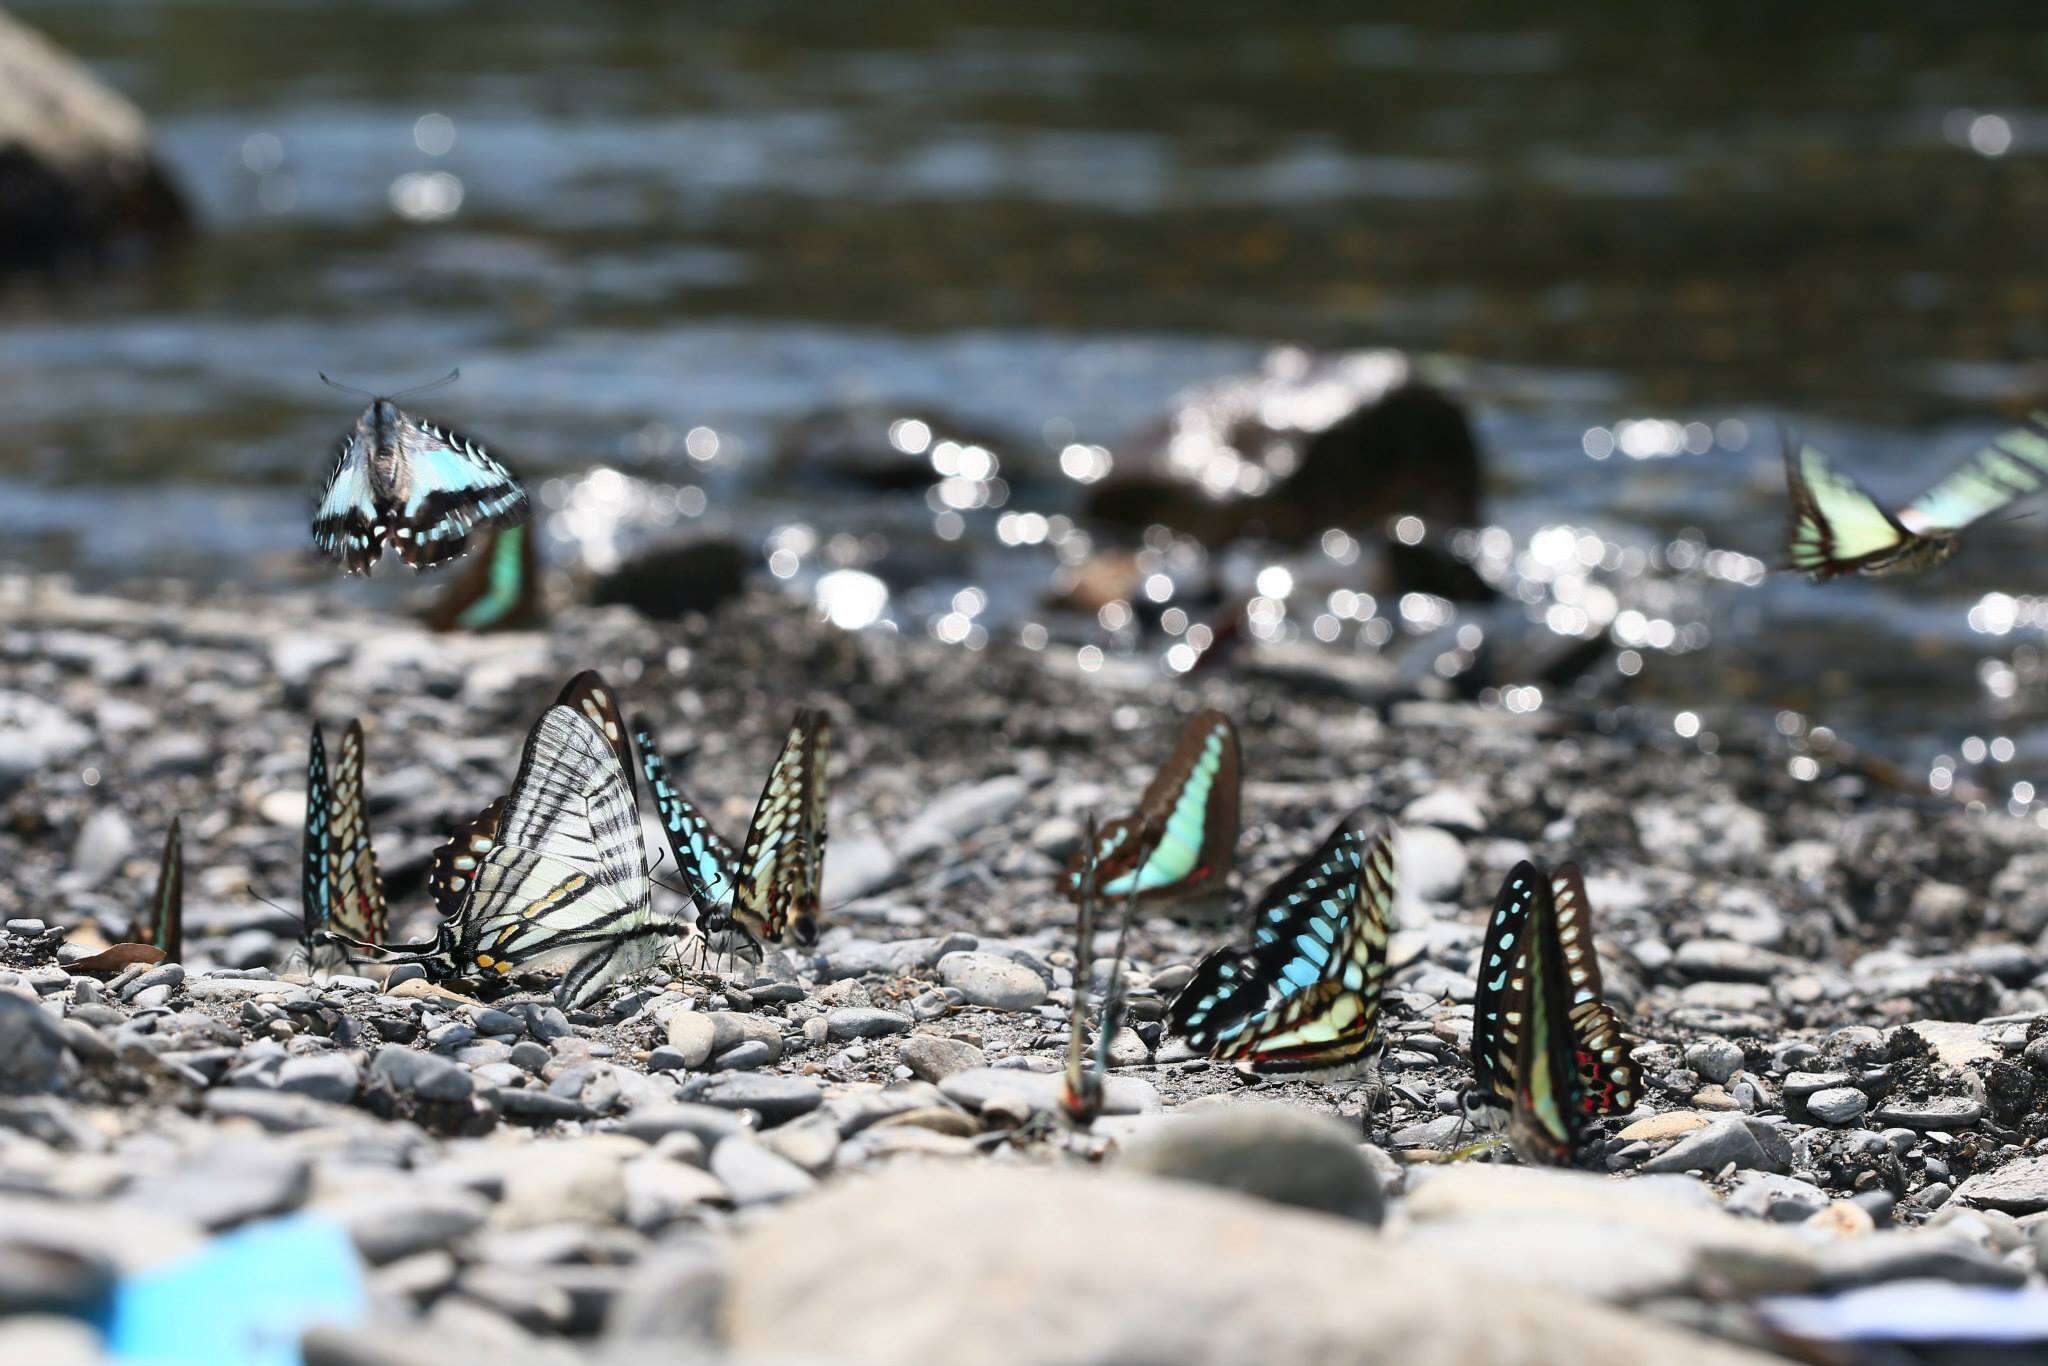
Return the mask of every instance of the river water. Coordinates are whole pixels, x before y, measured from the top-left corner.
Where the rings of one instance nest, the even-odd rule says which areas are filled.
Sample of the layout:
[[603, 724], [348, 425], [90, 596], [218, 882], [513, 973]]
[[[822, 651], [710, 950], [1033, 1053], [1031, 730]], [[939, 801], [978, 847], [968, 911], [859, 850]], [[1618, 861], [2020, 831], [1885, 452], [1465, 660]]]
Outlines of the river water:
[[[1029, 625], [1038, 579], [1011, 572], [1021, 515], [1072, 512], [1064, 450], [1134, 451], [1200, 386], [1316, 354], [1400, 347], [1469, 402], [1490, 461], [1487, 513], [1542, 584], [1536, 617], [1561, 606], [1547, 552], [1594, 547], [1556, 625], [1615, 631], [1682, 730], [1826, 727], [1927, 777], [1973, 773], [1991, 799], [2026, 811], [2048, 771], [2040, 673], [2039, 517], [1983, 527], [1952, 565], [1922, 581], [1813, 585], [1756, 572], [1775, 558], [1784, 509], [1778, 433], [1792, 423], [1886, 496], [1906, 499], [2048, 390], [2048, 114], [2039, 77], [2048, 35], [2035, 7], [1982, 5], [1913, 20], [1828, 2], [1764, 20], [1673, 5], [1465, 7], [1180, 5], [1068, 20], [1034, 5], [510, 4], [181, 0], [89, 6], [34, 0], [13, 5], [146, 108], [206, 227], [193, 249], [131, 274], [30, 284], [0, 297], [0, 560], [104, 583], [176, 575], [196, 582], [308, 578], [303, 515], [354, 401], [321, 385], [318, 371], [381, 390], [463, 371], [419, 406], [504, 451], [543, 491], [559, 563], [604, 567], [654, 522], [736, 536], [801, 593], [834, 567], [885, 578], [884, 620], [975, 642]], [[911, 416], [1000, 462], [1013, 494], [951, 520], [930, 492], [818, 495], [775, 472], [812, 432], [884, 428]], [[1729, 572], [1666, 582], [1674, 545], [1687, 566], [1719, 548]], [[1318, 639], [1322, 602], [1290, 602], [1287, 633]], [[337, 601], [391, 593], [379, 584], [334, 584]], [[881, 558], [889, 539], [952, 552]], [[1362, 623], [1342, 620], [1332, 649], [1357, 649]]]

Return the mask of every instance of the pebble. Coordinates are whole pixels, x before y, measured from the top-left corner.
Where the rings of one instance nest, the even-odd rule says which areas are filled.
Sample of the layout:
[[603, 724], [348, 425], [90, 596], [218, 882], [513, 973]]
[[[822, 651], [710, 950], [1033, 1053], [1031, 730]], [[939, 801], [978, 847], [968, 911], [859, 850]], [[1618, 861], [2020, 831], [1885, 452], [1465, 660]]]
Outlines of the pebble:
[[1999, 1210], [2014, 1214], [2025, 1214], [2048, 1210], [2048, 1157], [2027, 1157], [2008, 1163], [1997, 1169], [1972, 1175], [1955, 1188], [1954, 1197], [1963, 1204]]
[[693, 1091], [687, 1098], [702, 1104], [727, 1110], [750, 1109], [759, 1114], [765, 1127], [780, 1124], [817, 1108], [824, 1096], [816, 1086], [799, 1078], [756, 1073], [719, 1077]]
[[1790, 1163], [1790, 1150], [1785, 1138], [1769, 1125], [1746, 1116], [1728, 1116], [1680, 1140], [1675, 1146], [1644, 1163], [1641, 1169], [1646, 1172], [1718, 1171], [1732, 1162], [1736, 1168], [1782, 1173]]
[[1805, 1099], [1806, 1110], [1816, 1119], [1827, 1125], [1840, 1127], [1854, 1122], [1864, 1114], [1868, 1107], [1868, 1101], [1863, 1092], [1852, 1087], [1832, 1087], [1809, 1094]]
[[745, 1071], [755, 1069], [773, 1062], [778, 1055], [779, 1049], [757, 1039], [742, 1042], [720, 1053], [712, 1060], [711, 1067], [717, 1071]]
[[361, 1072], [355, 1061], [346, 1055], [335, 1054], [291, 1059], [278, 1072], [277, 1089], [335, 1104], [344, 1104], [353, 1099], [360, 1084]]
[[742, 1206], [779, 1201], [806, 1193], [815, 1187], [816, 1179], [800, 1167], [747, 1135], [736, 1135], [720, 1141], [710, 1153], [710, 1172], [726, 1189], [734, 1203]]
[[669, 1045], [679, 1053], [682, 1067], [691, 1070], [700, 1069], [708, 1062], [716, 1045], [717, 1028], [706, 1015], [695, 1011], [678, 1011], [667, 1018], [667, 1036]]
[[82, 888], [96, 887], [114, 875], [137, 848], [138, 840], [128, 820], [118, 808], [109, 806], [98, 809], [86, 820], [72, 847], [70, 859], [70, 877]]
[[41, 1007], [21, 997], [0, 990], [0, 1094], [41, 1094], [57, 1089], [65, 1077], [66, 1061], [66, 1039], [57, 1019]]
[[[939, 1081], [939, 1090], [947, 1099], [978, 1113], [998, 1103], [1009, 1103], [1029, 1114], [1051, 1111], [1057, 1106], [1061, 1080], [1057, 1074], [998, 1067], [989, 1067], [958, 1072]], [[1158, 1108], [1159, 1098], [1151, 1084], [1139, 1078], [1111, 1074], [1104, 1078], [1103, 1113], [1107, 1115], [1134, 1114]]]
[[1032, 1010], [1045, 1001], [1048, 994], [1047, 982], [1037, 973], [1010, 959], [991, 953], [975, 951], [951, 953], [940, 959], [937, 965], [941, 983], [960, 992], [968, 1004], [1004, 1011]]
[[1879, 1124], [1925, 1131], [1964, 1128], [1975, 1124], [1984, 1116], [1985, 1106], [1967, 1097], [1948, 1097], [1938, 1096], [1922, 1100], [1892, 1099], [1879, 1106], [1871, 1117]]
[[1249, 1104], [1217, 1111], [1171, 1117], [1122, 1150], [1118, 1165], [1129, 1170], [1232, 1190], [1271, 1201], [1378, 1225], [1387, 1205], [1378, 1171], [1364, 1153], [1354, 1130], [1337, 1120], [1283, 1105]]
[[825, 1017], [828, 1037], [835, 1040], [866, 1039], [906, 1033], [913, 1027], [913, 1021], [907, 1016], [895, 1011], [868, 1007], [847, 1006], [830, 1010]]
[[398, 1091], [418, 1096], [422, 1101], [455, 1102], [468, 1099], [476, 1087], [469, 1073], [458, 1064], [436, 1054], [388, 1045], [379, 1050], [372, 1061], [371, 1074], [373, 1080]]
[[1709, 1081], [1719, 1084], [1725, 1083], [1745, 1064], [1742, 1048], [1724, 1039], [1710, 1038], [1697, 1041], [1687, 1048], [1684, 1055], [1686, 1065]]

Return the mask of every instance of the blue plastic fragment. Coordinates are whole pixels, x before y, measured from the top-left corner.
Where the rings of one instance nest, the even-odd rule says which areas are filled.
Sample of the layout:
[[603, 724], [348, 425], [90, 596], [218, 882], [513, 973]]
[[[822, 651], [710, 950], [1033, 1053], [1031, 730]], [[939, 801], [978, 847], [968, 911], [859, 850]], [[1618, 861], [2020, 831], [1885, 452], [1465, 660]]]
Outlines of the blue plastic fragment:
[[1768, 1325], [1792, 1337], [1816, 1342], [1852, 1343], [1930, 1343], [1992, 1345], [2048, 1344], [2048, 1293], [2033, 1287], [1964, 1286], [1932, 1279], [1899, 1281], [1827, 1297], [1778, 1297], [1761, 1300], [1756, 1308]]
[[115, 1361], [153, 1366], [301, 1366], [300, 1336], [313, 1323], [349, 1323], [361, 1318], [367, 1304], [360, 1261], [346, 1233], [330, 1219], [302, 1215], [251, 1225], [213, 1241], [195, 1255], [122, 1280], [116, 1287], [106, 1331], [107, 1351]]

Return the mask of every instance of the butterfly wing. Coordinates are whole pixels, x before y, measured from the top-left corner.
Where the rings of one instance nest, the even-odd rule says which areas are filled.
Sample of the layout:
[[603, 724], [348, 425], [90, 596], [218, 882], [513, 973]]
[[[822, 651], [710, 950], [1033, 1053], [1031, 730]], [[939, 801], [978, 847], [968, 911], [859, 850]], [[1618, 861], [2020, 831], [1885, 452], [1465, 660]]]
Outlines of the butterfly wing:
[[370, 942], [382, 942], [387, 934], [389, 914], [367, 823], [364, 782], [365, 744], [360, 722], [352, 720], [347, 728], [333, 772], [331, 785], [333, 873], [333, 895], [328, 928], [351, 937]]
[[482, 552], [439, 601], [426, 611], [424, 619], [431, 629], [444, 632], [458, 630], [477, 632], [523, 629], [537, 625], [546, 618], [540, 592], [540, 569], [536, 527], [530, 522], [484, 532]]
[[1161, 898], [1181, 895], [1221, 882], [1230, 870], [1239, 833], [1241, 761], [1237, 734], [1228, 717], [1212, 709], [1195, 714], [1183, 728], [1172, 753], [1143, 793], [1136, 811], [1107, 823], [1091, 847], [1075, 852], [1064, 879], [1070, 894], [1078, 892], [1083, 876], [1092, 876], [1101, 895], [1113, 897], [1130, 893]]
[[1810, 445], [1793, 446], [1788, 440], [1784, 456], [1791, 507], [1787, 566], [1822, 580], [1851, 573], [1895, 556], [1913, 540], [1913, 534], [1848, 476], [1836, 471], [1821, 452]]
[[182, 957], [182, 895], [183, 873], [181, 819], [173, 817], [163, 848], [155, 894], [145, 915], [140, 918], [133, 934], [135, 942], [148, 944], [162, 951], [163, 959], [178, 962]]
[[302, 905], [304, 942], [312, 957], [316, 936], [330, 930], [335, 894], [335, 858], [336, 846], [332, 820], [333, 805], [322, 732], [316, 723], [311, 732], [307, 770], [307, 786], [302, 847]]
[[1570, 1017], [1570, 987], [1555, 903], [1546, 885], [1532, 907], [1528, 922], [1528, 975], [1517, 1047], [1513, 1106], [1509, 1122], [1510, 1141], [1525, 1161], [1546, 1165], [1569, 1165], [1576, 1151], [1582, 1110], [1575, 1044]]
[[1205, 958], [1169, 1008], [1169, 1025], [1200, 1052], [1263, 1072], [1333, 1072], [1365, 1063], [1378, 1043], [1378, 1017], [1397, 880], [1391, 830], [1356, 813], [1346, 816], [1315, 853], [1268, 889], [1254, 906], [1250, 949], [1221, 948]]
[[314, 544], [323, 553], [341, 559], [345, 573], [368, 573], [381, 556], [385, 532], [369, 464], [375, 445], [375, 429], [367, 412], [341, 439], [311, 527]]
[[400, 413], [396, 415], [394, 438], [401, 457], [391, 527], [401, 555], [414, 570], [428, 569], [464, 553], [469, 533], [480, 527], [503, 527], [523, 522], [530, 512], [526, 493], [510, 472], [479, 445], [446, 428]]
[[729, 906], [738, 882], [738, 856], [704, 816], [670, 781], [667, 765], [648, 726], [635, 719], [632, 736], [639, 753], [641, 774], [649, 788], [666, 838], [699, 916], [699, 924], [715, 928], [718, 920], [729, 914]]
[[1512, 1094], [1526, 970], [1528, 919], [1537, 900], [1545, 894], [1546, 879], [1536, 866], [1525, 860], [1514, 867], [1503, 882], [1490, 915], [1478, 967], [1471, 1048], [1475, 1099], [1486, 1104], [1506, 1106]]
[[434, 852], [427, 877], [428, 885], [438, 912], [445, 921], [459, 915], [480, 862], [495, 844], [507, 799], [502, 797], [493, 801]]
[[1615, 1010], [1604, 1001], [1604, 988], [1592, 932], [1591, 907], [1580, 868], [1569, 862], [1552, 873], [1551, 886], [1564, 969], [1569, 992], [1569, 1017], [1575, 1045], [1583, 1113], [1589, 1116], [1623, 1113], [1633, 1108], [1641, 1094], [1640, 1068], [1629, 1057], [1632, 1044]]
[[575, 709], [587, 720], [612, 749], [630, 797], [635, 793], [633, 754], [628, 730], [622, 716], [618, 695], [597, 671], [585, 670], [571, 679], [557, 697], [555, 705]]
[[2037, 491], [2048, 478], [2048, 414], [2034, 413], [2025, 425], [2001, 434], [1900, 512], [1899, 521], [1914, 533], [1955, 532], [2019, 499]]
[[815, 943], [826, 832], [826, 778], [824, 755], [829, 742], [830, 721], [821, 710], [806, 708], [798, 713], [761, 794], [742, 847], [734, 912], [742, 928], [762, 942], [780, 941], [786, 931], [801, 946]]

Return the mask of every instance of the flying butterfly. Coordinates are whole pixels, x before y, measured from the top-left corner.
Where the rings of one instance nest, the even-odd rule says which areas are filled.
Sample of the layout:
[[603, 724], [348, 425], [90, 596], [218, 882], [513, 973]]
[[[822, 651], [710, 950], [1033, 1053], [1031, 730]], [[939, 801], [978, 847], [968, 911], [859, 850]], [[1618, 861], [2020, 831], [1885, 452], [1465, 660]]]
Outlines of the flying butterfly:
[[375, 397], [340, 442], [312, 523], [312, 538], [319, 551], [341, 560], [345, 573], [370, 573], [389, 542], [413, 570], [429, 569], [464, 554], [470, 533], [483, 527], [505, 527], [524, 522], [530, 510], [526, 493], [509, 471], [480, 446], [445, 427], [405, 414], [390, 397]]
[[1135, 811], [1107, 822], [1095, 837], [1073, 855], [1062, 879], [1067, 894], [1077, 896], [1086, 884], [1105, 897], [1136, 894], [1149, 899], [1175, 899], [1221, 889], [1230, 871], [1239, 834], [1240, 752], [1237, 734], [1229, 718], [1216, 710], [1198, 712], [1184, 726], [1171, 754], [1145, 789]]
[[526, 629], [539, 625], [547, 618], [541, 590], [537, 524], [530, 522], [488, 530], [480, 538], [481, 551], [423, 616], [428, 627], [436, 632], [466, 631], [478, 633]]
[[1467, 1103], [1471, 1110], [1513, 1111], [1522, 1080], [1524, 1040], [1534, 1002], [1530, 964], [1543, 936], [1555, 939], [1564, 1000], [1556, 1018], [1570, 1057], [1569, 1113], [1572, 1124], [1631, 1110], [1641, 1096], [1640, 1068], [1629, 1058], [1630, 1042], [1614, 1009], [1606, 1003], [1591, 927], [1591, 907], [1578, 866], [1566, 863], [1550, 873], [1525, 860], [1510, 871], [1495, 901], [1479, 961], [1472, 1045], [1475, 1082]]
[[115, 974], [135, 964], [182, 960], [183, 939], [182, 910], [183, 867], [181, 819], [174, 817], [166, 834], [154, 896], [134, 920], [127, 938], [97, 953], [65, 963], [67, 972], [89, 974]]
[[1254, 905], [1250, 946], [1222, 945], [1205, 957], [1168, 1008], [1168, 1026], [1198, 1052], [1262, 1074], [1348, 1075], [1370, 1067], [1379, 1046], [1379, 1012], [1397, 881], [1392, 829], [1361, 810], [1344, 816], [1317, 850], [1267, 889]]
[[2048, 479], [2048, 414], [2034, 413], [2024, 425], [2001, 434], [1896, 514], [1879, 503], [1851, 477], [1836, 470], [1819, 449], [1787, 440], [1784, 457], [1791, 507], [1787, 566], [1820, 581], [1853, 573], [1873, 576], [1924, 571], [1942, 563], [1955, 552], [1961, 532], [1971, 524], [2040, 489]]
[[[571, 1009], [592, 1000], [610, 982], [654, 967], [673, 940], [689, 937], [690, 925], [655, 914], [630, 771], [620, 761], [626, 737], [613, 692], [596, 673], [585, 673], [576, 677], [530, 731], [517, 776], [494, 825], [477, 844], [464, 844], [490, 823], [491, 811], [457, 838], [458, 848], [479, 849], [456, 911], [429, 941], [388, 947], [343, 940], [350, 947], [385, 961], [420, 963], [435, 980], [465, 978], [501, 979], [518, 972], [560, 968], [559, 1001]], [[455, 866], [466, 855], [459, 853], [436, 866]], [[437, 900], [451, 894], [444, 882], [436, 887]]]

